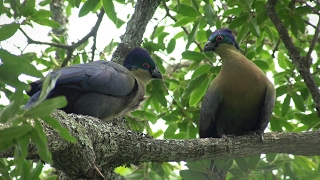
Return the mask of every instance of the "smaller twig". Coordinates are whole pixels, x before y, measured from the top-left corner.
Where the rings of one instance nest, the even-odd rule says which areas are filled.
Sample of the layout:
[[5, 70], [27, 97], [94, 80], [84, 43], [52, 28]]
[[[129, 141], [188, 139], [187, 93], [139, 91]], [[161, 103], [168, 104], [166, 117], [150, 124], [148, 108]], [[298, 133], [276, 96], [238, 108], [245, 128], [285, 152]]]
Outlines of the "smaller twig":
[[316, 9], [310, 5], [306, 3], [306, 6], [310, 8], [313, 12], [314, 13], [318, 15], [320, 15], [320, 12]]
[[308, 64], [311, 65], [311, 54], [314, 49], [314, 48], [319, 37], [320, 27], [320, 18], [319, 18], [317, 26], [315, 30], [315, 33], [313, 38], [310, 44], [309, 50], [307, 54], [305, 59]]
[[[176, 22], [177, 20], [175, 17], [170, 14], [170, 10], [168, 6], [166, 4], [165, 0], [163, 0], [163, 5], [166, 11], [166, 16], [170, 17], [172, 20]], [[194, 42], [197, 46], [199, 48], [200, 52], [203, 52], [203, 50], [200, 44], [200, 43], [195, 40], [194, 41]], [[186, 34], [188, 35], [190, 34], [186, 27], [182, 26], [181, 27]]]
[[98, 13], [98, 18], [96, 22], [96, 23], [91, 30], [87, 35], [77, 42], [73, 44], [72, 45], [72, 49], [68, 51], [71, 51], [71, 55], [66, 57], [61, 65], [61, 67], [62, 67], [66, 66], [68, 62], [71, 58], [73, 56], [71, 56], [76, 47], [80, 46], [82, 44], [88, 40], [91, 36], [95, 36], [97, 33], [97, 32], [102, 20], [105, 13], [103, 8], [101, 8], [100, 11], [99, 15]]
[[30, 44], [36, 44], [47, 45], [59, 48], [62, 48], [67, 50], [67, 55], [65, 59], [63, 61], [61, 65], [61, 67], [65, 67], [72, 57], [72, 55], [75, 49], [79, 46], [85, 42], [92, 36], [94, 37], [94, 41], [92, 51], [93, 54], [92, 57], [93, 60], [95, 49], [96, 49], [95, 44], [96, 46], [96, 37], [98, 29], [100, 25], [105, 12], [103, 8], [101, 8], [96, 23], [89, 33], [80, 40], [78, 42], [71, 44], [73, 45], [68, 45], [56, 43], [46, 42], [38, 41], [34, 40], [27, 35], [21, 28], [19, 30], [24, 34], [27, 39], [27, 42]]
[[20, 28], [18, 29], [24, 34], [27, 39], [28, 44], [38, 44], [47, 45], [60, 48], [66, 49], [68, 50], [72, 48], [72, 46], [68, 45], [55, 43], [47, 42], [38, 41], [34, 40], [27, 35], [23, 30], [24, 29]]
[[280, 40], [281, 42], [280, 38], [279, 38], [276, 45], [273, 50], [273, 52], [271, 56], [274, 58], [275, 58], [275, 55], [274, 55], [277, 50], [278, 52], [278, 48], [280, 44]]
[[304, 20], [305, 23], [311, 26], [316, 29], [316, 26], [312, 24], [308, 21], [306, 20]]

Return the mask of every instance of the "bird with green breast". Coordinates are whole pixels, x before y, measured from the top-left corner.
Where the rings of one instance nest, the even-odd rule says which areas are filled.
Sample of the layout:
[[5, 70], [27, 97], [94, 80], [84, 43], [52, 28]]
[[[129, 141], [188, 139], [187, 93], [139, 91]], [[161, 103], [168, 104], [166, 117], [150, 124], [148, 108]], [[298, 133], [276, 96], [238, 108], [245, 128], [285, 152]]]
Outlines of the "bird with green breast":
[[[204, 47], [204, 52], [212, 51], [221, 57], [222, 65], [220, 73], [215, 77], [208, 88], [203, 100], [200, 115], [199, 130], [200, 138], [205, 138], [209, 137], [218, 138], [229, 135], [239, 136], [252, 133], [257, 133], [263, 141], [263, 133], [269, 123], [272, 113], [275, 101], [275, 90], [274, 86], [266, 76], [264, 72], [251, 61], [241, 54], [239, 46], [234, 37], [231, 30], [226, 28], [217, 30], [212, 33]], [[224, 179], [225, 177], [220, 178]]]

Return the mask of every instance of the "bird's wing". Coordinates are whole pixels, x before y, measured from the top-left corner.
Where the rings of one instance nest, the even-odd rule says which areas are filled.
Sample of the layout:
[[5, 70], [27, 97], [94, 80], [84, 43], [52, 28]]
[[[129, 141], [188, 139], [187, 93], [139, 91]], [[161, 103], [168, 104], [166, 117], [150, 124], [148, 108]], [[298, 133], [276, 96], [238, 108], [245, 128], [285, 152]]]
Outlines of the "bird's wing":
[[[135, 83], [135, 79], [133, 75], [124, 67], [114, 62], [106, 61], [101, 60], [85, 64], [80, 64], [59, 69], [50, 73], [52, 77], [57, 76], [60, 72], [60, 75], [56, 83], [56, 86], [61, 86], [86, 91], [95, 92], [101, 94], [116, 96], [122, 96], [126, 95], [130, 93], [134, 87]], [[34, 88], [38, 88], [40, 90], [41, 86], [31, 85], [33, 89]], [[42, 80], [34, 82], [34, 84], [42, 84]], [[30, 93], [31, 92], [36, 92], [35, 90], [31, 89]]]
[[256, 129], [259, 129], [263, 133], [268, 124], [270, 120], [273, 110], [273, 109], [275, 102], [276, 96], [276, 92], [273, 85], [271, 84], [269, 84], [266, 89], [266, 93], [264, 103], [262, 109], [261, 116], [260, 114], [259, 122], [256, 124], [258, 125]]
[[210, 85], [207, 91], [202, 103], [202, 107], [200, 113], [200, 122], [199, 133], [201, 138], [208, 137], [212, 137], [213, 126], [215, 119], [217, 113], [219, 109], [219, 106], [222, 100], [223, 94], [220, 88], [213, 81]]

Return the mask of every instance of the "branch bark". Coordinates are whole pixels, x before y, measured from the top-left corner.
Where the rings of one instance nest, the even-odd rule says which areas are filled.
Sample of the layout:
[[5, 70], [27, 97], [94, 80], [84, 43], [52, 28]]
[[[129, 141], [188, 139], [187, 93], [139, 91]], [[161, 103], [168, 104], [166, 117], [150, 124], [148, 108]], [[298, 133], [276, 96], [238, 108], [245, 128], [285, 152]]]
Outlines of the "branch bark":
[[[53, 167], [63, 170], [66, 175], [72, 179], [81, 178], [95, 178], [100, 177], [96, 168], [96, 166], [107, 179], [112, 179], [113, 175], [109, 171], [116, 167], [126, 164], [133, 164], [145, 162], [191, 161], [206, 159], [215, 159], [245, 157], [257, 155], [264, 153], [284, 153], [307, 156], [320, 155], [320, 131], [307, 132], [303, 133], [282, 132], [272, 133], [266, 133], [264, 143], [261, 143], [259, 137], [254, 135], [242, 136], [229, 138], [214, 138], [183, 140], [167, 139], [153, 139], [141, 133], [137, 133], [126, 129], [120, 124], [112, 122], [102, 122], [101, 120], [91, 117], [72, 114], [67, 114], [62, 111], [58, 110], [51, 115], [55, 118], [65, 127], [69, 130], [72, 135], [78, 139], [76, 144], [64, 141], [52, 128], [43, 123], [43, 127], [48, 139], [48, 146], [53, 156]], [[29, 144], [29, 158], [36, 160], [39, 159], [35, 145]], [[4, 152], [0, 153], [0, 158], [12, 157], [14, 150], [12, 148]]]
[[[320, 117], [320, 92], [319, 87], [316, 83], [310, 72], [310, 63], [306, 60], [309, 60], [305, 57], [302, 57], [297, 47], [296, 48], [290, 37], [287, 30], [278, 16], [275, 7], [277, 3], [277, 0], [268, 0], [267, 4], [266, 5], [267, 13], [270, 18], [272, 22], [275, 26], [291, 58], [297, 69], [301, 75], [306, 85], [309, 90], [312, 97], [313, 98], [318, 117]], [[317, 28], [318, 26], [319, 28], [319, 22], [318, 24]], [[317, 36], [319, 33], [318, 31]]]
[[136, 3], [134, 13], [129, 21], [128, 21], [125, 34], [121, 37], [121, 44], [120, 42], [112, 57], [112, 61], [122, 64], [125, 57], [130, 51], [132, 49], [139, 46], [142, 42], [143, 35], [145, 31], [147, 25], [161, 1], [162, 0], [138, 0]]

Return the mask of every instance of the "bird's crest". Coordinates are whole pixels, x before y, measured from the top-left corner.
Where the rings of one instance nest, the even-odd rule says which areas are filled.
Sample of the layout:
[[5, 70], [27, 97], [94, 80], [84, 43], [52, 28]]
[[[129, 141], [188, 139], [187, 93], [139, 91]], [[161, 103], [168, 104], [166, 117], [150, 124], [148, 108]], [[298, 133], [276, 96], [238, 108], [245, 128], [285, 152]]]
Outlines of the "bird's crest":
[[239, 46], [236, 41], [235, 37], [233, 35], [231, 30], [227, 28], [223, 28], [215, 31], [210, 35], [209, 40], [211, 43], [215, 43], [216, 47], [217, 47], [221, 44], [230, 44], [234, 45], [239, 51]]
[[147, 50], [137, 47], [136, 47], [128, 53], [123, 63], [123, 66], [130, 70], [139, 68], [142, 69], [149, 71], [149, 69], [155, 69], [156, 67], [156, 66], [153, 60]]

